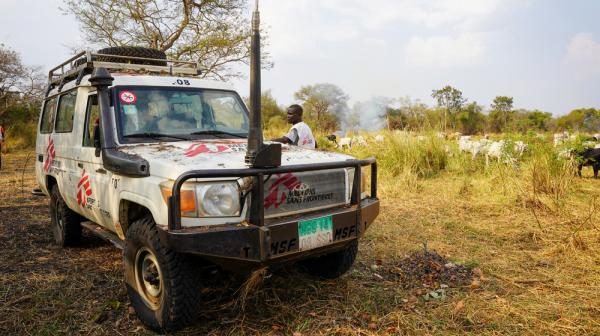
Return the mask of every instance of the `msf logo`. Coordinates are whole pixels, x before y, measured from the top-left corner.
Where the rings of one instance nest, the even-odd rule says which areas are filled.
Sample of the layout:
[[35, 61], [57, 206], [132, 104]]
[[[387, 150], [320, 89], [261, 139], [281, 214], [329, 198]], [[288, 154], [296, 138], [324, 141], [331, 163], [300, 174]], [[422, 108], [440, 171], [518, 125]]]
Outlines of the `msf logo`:
[[87, 205], [87, 197], [92, 195], [92, 190], [90, 185], [89, 176], [84, 169], [82, 173], [82, 177], [80, 180], [78, 184], [77, 201], [79, 205], [83, 207]]
[[184, 155], [187, 157], [193, 157], [197, 156], [201, 154], [210, 153], [221, 153], [229, 151], [229, 147], [224, 145], [204, 144], [193, 144], [185, 151]]
[[302, 187], [303, 185], [298, 178], [291, 173], [289, 173], [282, 175], [277, 175], [277, 179], [272, 184], [269, 188], [269, 194], [265, 197], [264, 204], [265, 209], [269, 209], [271, 207], [277, 208], [286, 201], [289, 192]]
[[51, 166], [53, 161], [54, 161], [56, 153], [54, 143], [52, 138], [50, 135], [46, 151], [46, 162], [45, 160], [43, 168], [45, 173], [49, 172]]

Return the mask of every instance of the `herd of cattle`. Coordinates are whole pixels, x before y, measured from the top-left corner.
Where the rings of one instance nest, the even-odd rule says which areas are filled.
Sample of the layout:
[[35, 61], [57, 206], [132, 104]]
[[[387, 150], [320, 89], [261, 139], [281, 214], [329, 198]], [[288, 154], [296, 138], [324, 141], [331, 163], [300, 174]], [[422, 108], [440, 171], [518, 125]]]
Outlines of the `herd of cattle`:
[[[500, 163], [516, 164], [523, 155], [529, 150], [529, 146], [522, 141], [502, 140], [493, 141], [486, 135], [480, 139], [476, 139], [471, 136], [465, 136], [457, 132], [449, 134], [440, 132], [436, 136], [441, 139], [453, 140], [457, 141], [459, 152], [468, 154], [473, 160], [480, 156], [485, 158], [486, 165], [489, 165], [491, 160], [495, 160]], [[581, 171], [584, 166], [592, 166], [594, 173], [594, 177], [598, 178], [598, 173], [600, 170], [600, 133], [583, 139], [582, 145], [577, 148], [570, 148], [567, 144], [576, 142], [579, 137], [568, 133], [569, 132], [558, 133], [553, 135], [553, 143], [556, 148], [561, 147], [560, 156], [566, 158], [576, 160], [578, 167], [578, 172], [581, 177]], [[339, 137], [333, 134], [326, 137], [328, 140], [336, 144], [339, 149], [349, 149], [355, 146], [368, 146], [367, 138], [363, 136], [345, 137]], [[378, 134], [368, 140], [380, 144], [385, 143], [385, 136]], [[412, 135], [406, 132], [396, 132], [408, 136], [413, 136], [419, 141], [424, 141], [431, 138], [423, 135]], [[449, 146], [445, 146], [448, 153], [452, 152]]]

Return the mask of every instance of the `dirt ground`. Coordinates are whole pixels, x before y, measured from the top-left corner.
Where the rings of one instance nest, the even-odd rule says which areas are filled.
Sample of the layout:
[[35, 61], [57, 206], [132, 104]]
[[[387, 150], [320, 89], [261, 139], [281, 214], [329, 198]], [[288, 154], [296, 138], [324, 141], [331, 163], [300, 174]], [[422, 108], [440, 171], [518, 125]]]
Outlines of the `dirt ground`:
[[[358, 261], [350, 274], [333, 281], [319, 281], [306, 277], [293, 268], [278, 271], [266, 278], [248, 298], [244, 306], [240, 305], [238, 290], [245, 280], [219, 271], [204, 289], [206, 298], [195, 325], [177, 334], [182, 335], [411, 335], [485, 334], [490, 335], [520, 334], [600, 334], [600, 305], [597, 298], [600, 281], [599, 233], [593, 224], [596, 220], [595, 203], [600, 193], [600, 183], [587, 178], [581, 181], [570, 212], [571, 217], [549, 211], [536, 213], [509, 196], [503, 196], [501, 183], [492, 180], [465, 182], [459, 179], [439, 178], [422, 183], [415, 191], [404, 191], [393, 185], [382, 187], [382, 214], [361, 243]], [[4, 155], [0, 181], [0, 335], [100, 335], [153, 334], [141, 326], [131, 310], [122, 277], [122, 253], [108, 243], [86, 233], [81, 247], [61, 249], [53, 245], [46, 198], [30, 195], [34, 184], [32, 153]]]

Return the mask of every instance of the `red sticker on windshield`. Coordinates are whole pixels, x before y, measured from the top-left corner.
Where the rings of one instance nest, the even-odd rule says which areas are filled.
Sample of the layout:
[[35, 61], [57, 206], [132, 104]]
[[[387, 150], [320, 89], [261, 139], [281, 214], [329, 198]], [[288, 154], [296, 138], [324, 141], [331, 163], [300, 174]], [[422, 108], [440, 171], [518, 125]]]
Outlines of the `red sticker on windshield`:
[[136, 95], [132, 92], [128, 91], [122, 91], [119, 96], [121, 101], [122, 102], [126, 104], [133, 104], [135, 103], [137, 99]]

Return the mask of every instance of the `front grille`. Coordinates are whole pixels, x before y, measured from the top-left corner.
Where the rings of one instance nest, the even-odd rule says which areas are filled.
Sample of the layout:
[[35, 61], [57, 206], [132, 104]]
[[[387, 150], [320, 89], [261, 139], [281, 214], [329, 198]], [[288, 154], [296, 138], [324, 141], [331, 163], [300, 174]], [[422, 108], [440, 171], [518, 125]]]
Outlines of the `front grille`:
[[311, 211], [333, 207], [345, 204], [349, 201], [346, 189], [347, 178], [345, 169], [328, 170], [296, 173], [275, 174], [269, 177], [264, 186], [265, 190], [264, 199], [264, 209], [265, 217], [269, 218]]

